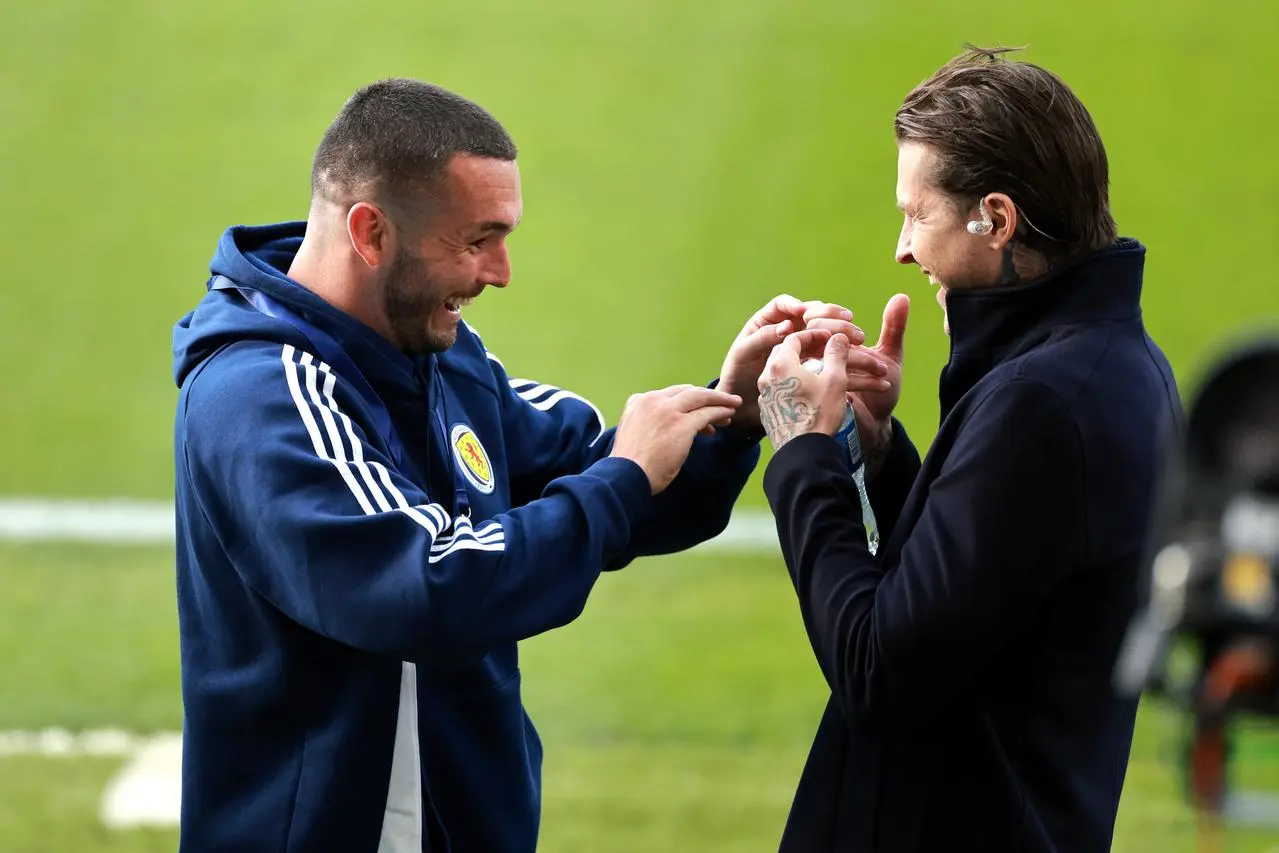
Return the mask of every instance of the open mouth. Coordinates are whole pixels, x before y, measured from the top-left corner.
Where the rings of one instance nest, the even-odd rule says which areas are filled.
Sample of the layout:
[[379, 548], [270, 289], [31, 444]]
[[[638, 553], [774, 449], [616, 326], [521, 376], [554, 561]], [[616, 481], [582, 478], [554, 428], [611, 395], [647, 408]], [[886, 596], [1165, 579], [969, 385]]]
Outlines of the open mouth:
[[460, 314], [462, 308], [468, 306], [474, 301], [474, 297], [464, 297], [445, 301], [444, 306], [449, 313], [454, 314]]

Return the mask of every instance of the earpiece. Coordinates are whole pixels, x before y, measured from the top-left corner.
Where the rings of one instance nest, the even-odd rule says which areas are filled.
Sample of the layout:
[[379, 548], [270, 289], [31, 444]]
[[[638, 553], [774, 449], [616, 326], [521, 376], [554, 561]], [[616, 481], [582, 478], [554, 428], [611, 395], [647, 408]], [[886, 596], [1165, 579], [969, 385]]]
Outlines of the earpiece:
[[967, 226], [968, 232], [975, 235], [984, 235], [990, 233], [993, 229], [993, 224], [985, 207], [984, 199], [979, 202], [979, 210], [982, 217], [981, 221], [968, 221]]

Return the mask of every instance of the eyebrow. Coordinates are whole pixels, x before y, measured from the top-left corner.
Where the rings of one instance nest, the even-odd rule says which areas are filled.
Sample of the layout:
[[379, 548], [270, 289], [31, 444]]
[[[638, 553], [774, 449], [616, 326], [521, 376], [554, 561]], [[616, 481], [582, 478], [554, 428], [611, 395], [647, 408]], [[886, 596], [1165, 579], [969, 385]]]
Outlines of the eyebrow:
[[512, 232], [518, 223], [513, 224], [508, 222], [503, 222], [494, 220], [481, 223], [478, 227], [479, 232]]

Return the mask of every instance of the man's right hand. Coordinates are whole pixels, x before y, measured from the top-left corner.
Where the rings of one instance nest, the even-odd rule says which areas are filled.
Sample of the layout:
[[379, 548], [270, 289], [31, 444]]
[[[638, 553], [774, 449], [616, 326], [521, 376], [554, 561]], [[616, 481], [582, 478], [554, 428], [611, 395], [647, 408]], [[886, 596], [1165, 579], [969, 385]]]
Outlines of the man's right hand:
[[851, 381], [848, 399], [854, 408], [869, 480], [873, 479], [878, 473], [891, 447], [892, 431], [891, 416], [900, 398], [904, 349], [904, 339], [909, 313], [910, 302], [906, 294], [896, 294], [889, 300], [884, 309], [881, 333], [874, 347], [863, 346], [854, 348], [874, 355], [888, 370], [878, 377], [886, 387], [876, 388], [872, 383], [862, 382], [856, 388]]
[[740, 396], [695, 385], [675, 385], [667, 388], [634, 395], [629, 398], [619, 421], [610, 455], [630, 459], [638, 464], [648, 477], [654, 495], [660, 493], [673, 481], [687, 458], [695, 435], [713, 433], [715, 426], [726, 426], [742, 402]]

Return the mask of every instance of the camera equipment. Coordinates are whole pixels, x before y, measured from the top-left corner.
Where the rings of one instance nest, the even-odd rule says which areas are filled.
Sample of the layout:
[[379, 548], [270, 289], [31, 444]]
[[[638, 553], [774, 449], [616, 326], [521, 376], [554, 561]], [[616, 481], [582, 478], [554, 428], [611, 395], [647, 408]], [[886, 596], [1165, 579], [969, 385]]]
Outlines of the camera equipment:
[[[1128, 696], [1145, 690], [1171, 698], [1192, 714], [1185, 759], [1189, 798], [1213, 828], [1234, 820], [1279, 825], [1279, 800], [1245, 796], [1230, 789], [1231, 724], [1239, 712], [1279, 719], [1279, 334], [1238, 346], [1213, 365], [1198, 390], [1173, 441], [1156, 509], [1144, 591], [1147, 607], [1132, 624], [1115, 672], [1116, 689]], [[1170, 679], [1172, 661], [1189, 655], [1191, 676], [1181, 685]]]

